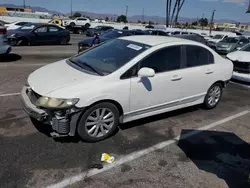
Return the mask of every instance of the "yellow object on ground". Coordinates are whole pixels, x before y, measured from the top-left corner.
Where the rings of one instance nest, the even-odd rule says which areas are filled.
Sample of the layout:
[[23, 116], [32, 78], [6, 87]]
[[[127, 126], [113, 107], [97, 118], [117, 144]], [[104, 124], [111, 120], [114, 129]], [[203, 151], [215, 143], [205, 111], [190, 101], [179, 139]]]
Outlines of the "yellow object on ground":
[[110, 164], [115, 162], [115, 158], [114, 157], [109, 155], [110, 154], [104, 153], [103, 152], [101, 159], [101, 161], [105, 162], [110, 163]]

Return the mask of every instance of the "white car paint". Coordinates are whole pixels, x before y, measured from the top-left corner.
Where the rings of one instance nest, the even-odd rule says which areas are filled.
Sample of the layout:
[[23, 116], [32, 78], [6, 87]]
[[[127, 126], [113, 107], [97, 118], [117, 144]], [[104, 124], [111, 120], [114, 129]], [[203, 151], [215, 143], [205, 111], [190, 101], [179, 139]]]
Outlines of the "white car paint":
[[8, 24], [3, 25], [8, 28], [6, 29], [9, 30], [14, 30], [19, 28], [23, 25], [17, 25], [22, 22], [17, 22], [19, 21]]
[[[122, 122], [126, 122], [137, 119], [197, 104], [203, 103], [207, 91], [211, 85], [218, 81], [227, 81], [232, 77], [233, 66], [232, 62], [220, 56], [208, 47], [202, 44], [188, 40], [176, 38], [159, 36], [130, 36], [119, 39], [151, 45], [152, 47], [143, 52], [128, 62], [123, 66], [114, 72], [106, 76], [92, 75], [76, 70], [67, 64], [66, 59], [43, 67], [37, 70], [30, 75], [28, 79], [28, 83], [32, 89], [40, 95], [56, 98], [78, 98], [80, 99], [76, 106], [80, 108], [85, 107], [102, 100], [113, 100], [120, 104], [124, 113]], [[152, 86], [151, 90], [145, 88], [140, 77], [135, 77], [128, 79], [120, 79], [121, 75], [134, 65], [150, 54], [160, 49], [176, 45], [194, 45], [204, 47], [213, 54], [215, 63], [213, 64], [190, 68], [183, 69], [155, 74], [154, 78], [149, 76], [148, 80]]]
[[[250, 52], [246, 51], [243, 51], [239, 50], [228, 54], [227, 55], [226, 57], [231, 60], [234, 61], [245, 62], [249, 62], [250, 64]], [[233, 72], [233, 74], [232, 78], [236, 79], [236, 80], [248, 82], [250, 83], [250, 74], [245, 73]]]
[[248, 62], [250, 62], [250, 52], [238, 50], [239, 51], [235, 51], [230, 53], [226, 55], [226, 57], [233, 61]]

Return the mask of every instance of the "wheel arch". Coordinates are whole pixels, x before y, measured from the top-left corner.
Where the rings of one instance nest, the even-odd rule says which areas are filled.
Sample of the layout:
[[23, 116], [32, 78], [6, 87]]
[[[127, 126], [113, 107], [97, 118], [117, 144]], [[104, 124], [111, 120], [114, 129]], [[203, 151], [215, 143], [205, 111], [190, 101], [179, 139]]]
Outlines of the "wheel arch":
[[122, 107], [120, 103], [114, 100], [110, 99], [102, 99], [104, 100], [100, 100], [93, 103], [86, 108], [88, 108], [100, 103], [107, 102], [114, 104], [117, 108], [119, 112], [119, 117], [123, 116], [124, 112]]
[[225, 88], [227, 84], [228, 81], [224, 82], [226, 81], [219, 80], [217, 81], [211, 85], [211, 86], [218, 83], [219, 85], [220, 83], [222, 87]]

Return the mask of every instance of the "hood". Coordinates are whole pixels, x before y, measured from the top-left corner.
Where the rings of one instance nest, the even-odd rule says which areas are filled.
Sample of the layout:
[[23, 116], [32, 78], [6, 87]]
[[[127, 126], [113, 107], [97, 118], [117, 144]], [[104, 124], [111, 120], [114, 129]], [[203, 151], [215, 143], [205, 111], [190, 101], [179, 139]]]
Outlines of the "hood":
[[250, 52], [244, 51], [237, 51], [227, 54], [227, 56], [230, 60], [235, 61], [246, 62], [250, 62]]
[[83, 85], [93, 84], [94, 80], [100, 79], [100, 76], [93, 75], [86, 73], [85, 73], [74, 68], [67, 64], [66, 60], [62, 60], [55, 63], [50, 64], [38, 69], [28, 76], [28, 83], [33, 90], [37, 93], [44, 96], [50, 96], [51, 93], [60, 89], [74, 85], [80, 84]]
[[211, 42], [215, 42], [216, 43], [220, 41], [222, 39], [210, 39], [207, 41]]
[[237, 45], [234, 43], [218, 42], [217, 45], [217, 46], [228, 47], [232, 47]]
[[[96, 37], [90, 37], [86, 39], [79, 42], [78, 44], [87, 44], [91, 45], [93, 42], [95, 38]], [[106, 41], [110, 39], [108, 38], [104, 38], [106, 37], [99, 36], [100, 40], [100, 43]]]
[[20, 30], [16, 29], [14, 30], [8, 30], [7, 32], [7, 36], [14, 35], [12, 34], [22, 35], [27, 33], [31, 31], [32, 30]]

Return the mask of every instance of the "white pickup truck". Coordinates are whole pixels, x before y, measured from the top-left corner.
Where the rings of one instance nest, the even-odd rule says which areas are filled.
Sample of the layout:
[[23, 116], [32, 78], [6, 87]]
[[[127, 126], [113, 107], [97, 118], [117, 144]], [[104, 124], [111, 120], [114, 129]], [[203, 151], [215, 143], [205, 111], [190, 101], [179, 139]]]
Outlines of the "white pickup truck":
[[80, 26], [80, 27], [84, 26], [89, 27], [90, 25], [90, 19], [82, 17], [78, 17], [78, 18], [73, 19], [75, 20], [64, 20], [63, 26], [68, 26], [75, 27]]

